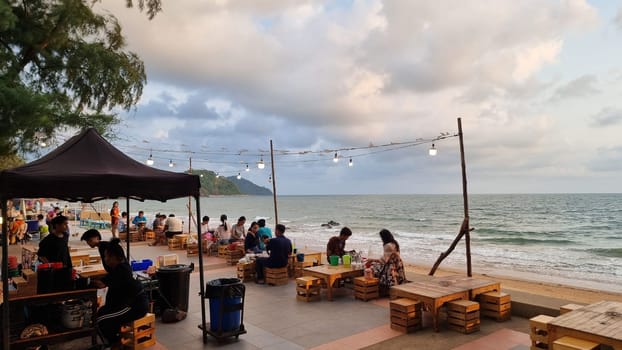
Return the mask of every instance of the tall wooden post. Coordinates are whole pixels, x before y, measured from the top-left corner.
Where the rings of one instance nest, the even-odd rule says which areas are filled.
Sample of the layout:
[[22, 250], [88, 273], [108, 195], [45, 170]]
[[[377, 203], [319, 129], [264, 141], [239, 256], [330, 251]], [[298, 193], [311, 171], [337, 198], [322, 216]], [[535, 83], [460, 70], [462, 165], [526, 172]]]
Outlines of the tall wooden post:
[[272, 181], [273, 193], [273, 197], [275, 216], [275, 225], [279, 223], [278, 218], [277, 196], [276, 189], [276, 184], [275, 169], [274, 160], [273, 143], [271, 139], [270, 141], [270, 145], [271, 163]]
[[[192, 216], [191, 205], [191, 201], [192, 197], [190, 195], [188, 198], [188, 233], [190, 236], [191, 230]], [[189, 157], [189, 174], [192, 174], [192, 159], [193, 158]], [[199, 222], [198, 216], [197, 218], [197, 222]]]
[[461, 118], [457, 118], [460, 145], [461, 163], [462, 178], [463, 196], [464, 215], [464, 219], [466, 222], [465, 243], [466, 247], [467, 274], [470, 278], [472, 275], [471, 259], [470, 238], [469, 215], [468, 204], [467, 182], [466, 173], [466, 169], [464, 148], [462, 126], [461, 122]]

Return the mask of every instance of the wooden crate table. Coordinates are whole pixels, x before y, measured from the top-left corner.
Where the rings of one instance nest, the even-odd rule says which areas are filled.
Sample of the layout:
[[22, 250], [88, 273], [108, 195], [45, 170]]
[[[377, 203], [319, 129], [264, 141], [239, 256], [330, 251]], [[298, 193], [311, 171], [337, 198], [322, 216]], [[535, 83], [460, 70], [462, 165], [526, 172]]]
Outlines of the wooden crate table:
[[564, 314], [568, 312], [576, 310], [584, 306], [585, 305], [574, 304], [570, 303], [572, 304], [566, 304], [560, 307], [560, 315]]
[[91, 265], [87, 265], [83, 266], [75, 267], [74, 268], [79, 276], [83, 278], [100, 278], [106, 275], [107, 273], [104, 268], [102, 264], [95, 264]]
[[189, 234], [175, 234], [174, 237], [175, 238], [179, 241], [180, 247], [180, 249], [186, 249], [187, 247], [189, 236]]
[[353, 279], [354, 283], [354, 294], [355, 298], [365, 301], [378, 298], [379, 296], [379, 278], [366, 278], [361, 276]]
[[450, 285], [444, 286], [437, 283], [433, 278], [429, 280], [418, 282], [411, 282], [391, 287], [390, 291], [392, 298], [400, 297], [401, 298], [407, 298], [423, 302], [432, 313], [434, 331], [439, 332], [439, 313], [440, 309], [446, 302], [463, 299], [468, 301], [469, 297], [469, 289], [467, 288]]
[[566, 313], [555, 318], [548, 324], [549, 328], [549, 344], [553, 344], [556, 340], [565, 336], [581, 339], [609, 346], [617, 350], [622, 348], [622, 302], [608, 301], [597, 302]]
[[469, 290], [469, 300], [477, 300], [477, 296], [482, 293], [490, 292], [494, 291], [499, 292], [502, 290], [499, 282], [492, 280], [471, 277], [460, 275], [447, 275], [449, 276], [434, 277], [430, 280], [435, 281], [441, 285], [450, 285], [465, 288]]
[[406, 298], [401, 298], [390, 301], [389, 305], [390, 311], [390, 327], [395, 330], [405, 333], [410, 333], [421, 328], [422, 324], [422, 311], [421, 309], [422, 305], [419, 301]]
[[561, 338], [554, 341], [552, 349], [555, 350], [596, 350], [600, 349], [600, 345], [597, 343], [567, 336]]
[[321, 284], [321, 280], [318, 278], [310, 276], [304, 276], [296, 279], [297, 300], [305, 301], [307, 302], [311, 301], [320, 300]]
[[244, 282], [254, 281], [256, 276], [256, 272], [255, 270], [256, 266], [254, 260], [253, 262], [247, 263], [238, 263], [237, 266], [237, 277]]
[[480, 304], [474, 301], [466, 300], [457, 300], [446, 303], [447, 315], [447, 319], [450, 329], [458, 331], [467, 334], [469, 334], [480, 330]]
[[327, 297], [329, 301], [333, 301], [333, 285], [337, 280], [347, 278], [355, 278], [363, 275], [364, 271], [363, 269], [353, 269], [352, 266], [339, 265], [335, 266], [327, 265], [322, 265], [318, 266], [308, 267], [303, 269], [303, 276], [313, 276], [322, 279], [327, 289]]
[[549, 335], [548, 328], [548, 324], [555, 318], [547, 315], [537, 315], [539, 316], [532, 317], [529, 321], [530, 328], [531, 350], [545, 349], [549, 349], [549, 344], [548, 339]]

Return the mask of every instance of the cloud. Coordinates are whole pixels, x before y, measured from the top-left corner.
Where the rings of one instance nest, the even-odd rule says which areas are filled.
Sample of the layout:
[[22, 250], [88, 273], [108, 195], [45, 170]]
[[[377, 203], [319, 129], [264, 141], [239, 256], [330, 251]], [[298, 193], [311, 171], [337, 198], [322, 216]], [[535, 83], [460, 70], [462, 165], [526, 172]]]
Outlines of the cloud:
[[617, 172], [622, 171], [622, 147], [614, 147], [608, 148], [599, 149], [593, 160], [589, 164], [590, 169], [599, 172]]
[[617, 14], [614, 19], [614, 23], [620, 28], [618, 29], [622, 29], [622, 8], [618, 9], [618, 10]]
[[608, 107], [602, 109], [596, 114], [591, 117], [592, 122], [592, 126], [597, 127], [607, 127], [617, 125], [622, 123], [622, 109]]
[[580, 77], [569, 82], [562, 86], [557, 88], [552, 97], [552, 100], [557, 101], [562, 99], [584, 97], [600, 93], [601, 91], [597, 88], [598, 80], [595, 76], [591, 75], [584, 75]]

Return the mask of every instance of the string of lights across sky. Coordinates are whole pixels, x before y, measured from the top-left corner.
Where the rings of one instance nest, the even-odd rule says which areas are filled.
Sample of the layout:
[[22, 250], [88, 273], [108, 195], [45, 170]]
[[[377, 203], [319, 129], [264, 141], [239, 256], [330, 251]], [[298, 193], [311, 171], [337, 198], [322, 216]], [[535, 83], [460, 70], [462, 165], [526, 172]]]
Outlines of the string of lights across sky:
[[[220, 176], [238, 175], [241, 179], [241, 173], [249, 171], [256, 166], [261, 169], [270, 164], [270, 150], [262, 150], [252, 151], [245, 149], [234, 151], [223, 148], [210, 150], [201, 145], [201, 150], [175, 149], [181, 147], [189, 147], [182, 144], [168, 144], [159, 141], [152, 146], [150, 141], [143, 140], [141, 144], [136, 144], [136, 140], [132, 140], [118, 137], [113, 142], [118, 148], [131, 157], [152, 166], [167, 164], [171, 169], [179, 166], [187, 168], [191, 157], [193, 169], [211, 168]], [[427, 144], [431, 144], [429, 155], [436, 155], [435, 142], [458, 136], [458, 134], [445, 132], [430, 138], [418, 138], [412, 141], [394, 142], [376, 145], [371, 143], [366, 146], [336, 148], [316, 150], [294, 150], [274, 149], [274, 156], [279, 158], [278, 166], [296, 166], [301, 163], [325, 162], [330, 161], [337, 163], [342, 159], [347, 161], [348, 166], [353, 167], [354, 159], [380, 153], [395, 151]], [[223, 168], [235, 170], [220, 171]]]

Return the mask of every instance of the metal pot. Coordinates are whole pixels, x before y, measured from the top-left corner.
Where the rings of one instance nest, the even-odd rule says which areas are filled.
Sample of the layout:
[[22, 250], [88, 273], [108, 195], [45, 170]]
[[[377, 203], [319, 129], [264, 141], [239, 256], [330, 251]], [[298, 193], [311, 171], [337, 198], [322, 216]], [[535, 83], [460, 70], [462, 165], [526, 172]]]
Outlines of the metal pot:
[[67, 301], [63, 303], [61, 310], [61, 322], [65, 328], [74, 329], [83, 327], [84, 317], [84, 312], [82, 303], [79, 301]]

